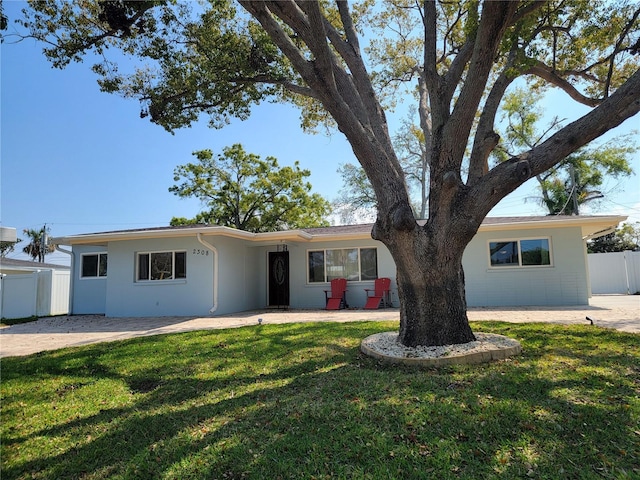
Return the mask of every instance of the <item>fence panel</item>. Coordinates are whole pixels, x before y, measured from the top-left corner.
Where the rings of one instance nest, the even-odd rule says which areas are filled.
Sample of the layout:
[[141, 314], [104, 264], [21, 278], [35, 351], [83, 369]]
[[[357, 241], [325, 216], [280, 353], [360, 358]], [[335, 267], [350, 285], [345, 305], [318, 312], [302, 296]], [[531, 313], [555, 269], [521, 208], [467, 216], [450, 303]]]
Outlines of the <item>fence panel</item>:
[[0, 318], [14, 319], [35, 316], [63, 315], [69, 313], [70, 283], [70, 272], [64, 271], [41, 270], [33, 273], [1, 276], [0, 291]]
[[0, 304], [1, 308], [0, 317], [10, 319], [30, 317], [36, 315], [38, 272], [28, 274], [10, 275], [3, 275], [1, 280], [0, 293], [2, 299]]
[[640, 291], [640, 252], [624, 251], [626, 252], [617, 252], [590, 254], [588, 256], [589, 271], [592, 294], [634, 294]]
[[69, 313], [70, 293], [70, 271], [53, 271], [51, 291], [51, 305], [49, 315], [64, 315]]

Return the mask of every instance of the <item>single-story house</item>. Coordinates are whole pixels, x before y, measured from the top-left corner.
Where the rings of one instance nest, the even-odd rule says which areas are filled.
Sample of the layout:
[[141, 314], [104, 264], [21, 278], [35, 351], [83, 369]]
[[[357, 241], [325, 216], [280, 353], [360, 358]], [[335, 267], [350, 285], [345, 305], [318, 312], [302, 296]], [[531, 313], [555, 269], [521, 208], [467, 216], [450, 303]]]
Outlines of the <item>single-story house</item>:
[[[196, 316], [224, 314], [268, 307], [321, 308], [325, 306], [325, 292], [332, 278], [348, 278], [347, 300], [351, 307], [363, 307], [366, 302], [366, 288], [372, 289], [376, 277], [392, 278], [392, 299], [398, 307], [395, 265], [386, 247], [370, 237], [372, 224], [363, 224], [260, 233], [252, 233], [225, 227], [196, 225], [142, 229], [76, 235], [52, 239], [54, 244], [71, 246], [72, 266], [71, 314], [103, 314], [114, 317], [133, 316]], [[611, 232], [626, 216], [539, 216], [530, 217], [487, 218], [465, 251], [464, 262], [468, 306], [553, 305], [588, 305], [590, 290], [585, 240]]]

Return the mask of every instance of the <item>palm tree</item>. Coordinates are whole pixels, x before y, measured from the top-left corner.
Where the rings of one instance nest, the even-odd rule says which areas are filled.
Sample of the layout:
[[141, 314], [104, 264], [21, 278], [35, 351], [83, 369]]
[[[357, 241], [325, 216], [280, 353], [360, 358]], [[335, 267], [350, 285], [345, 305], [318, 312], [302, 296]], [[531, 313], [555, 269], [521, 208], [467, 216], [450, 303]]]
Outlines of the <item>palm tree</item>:
[[23, 248], [23, 252], [30, 256], [33, 261], [44, 262], [45, 255], [55, 251], [55, 245], [47, 243], [49, 230], [45, 225], [40, 230], [30, 229], [24, 229], [23, 232], [31, 241], [28, 245]]

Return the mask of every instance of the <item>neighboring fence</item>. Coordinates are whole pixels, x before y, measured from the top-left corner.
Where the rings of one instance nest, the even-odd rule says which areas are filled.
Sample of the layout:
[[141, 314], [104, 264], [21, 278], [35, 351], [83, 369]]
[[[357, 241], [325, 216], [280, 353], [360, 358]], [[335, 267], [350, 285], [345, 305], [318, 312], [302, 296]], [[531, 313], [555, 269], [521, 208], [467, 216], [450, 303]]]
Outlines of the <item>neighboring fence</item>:
[[12, 319], [36, 316], [63, 315], [69, 313], [70, 272], [66, 271], [43, 270], [30, 273], [11, 275], [0, 275], [0, 318]]
[[591, 290], [593, 294], [634, 294], [640, 291], [640, 252], [634, 251], [626, 251], [624, 252], [598, 253], [588, 255], [588, 262], [591, 286]]

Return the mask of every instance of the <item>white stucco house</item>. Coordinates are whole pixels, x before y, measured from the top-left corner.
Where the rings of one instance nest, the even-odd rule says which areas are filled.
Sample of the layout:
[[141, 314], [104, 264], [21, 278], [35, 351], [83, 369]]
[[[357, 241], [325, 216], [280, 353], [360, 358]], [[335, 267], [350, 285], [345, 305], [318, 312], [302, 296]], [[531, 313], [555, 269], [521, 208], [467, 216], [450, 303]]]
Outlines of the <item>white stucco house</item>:
[[[70, 246], [72, 278], [70, 305], [72, 314], [103, 314], [114, 317], [133, 316], [199, 316], [225, 314], [267, 307], [323, 308], [330, 279], [341, 277], [348, 278], [347, 300], [350, 306], [362, 308], [366, 302], [366, 288], [372, 288], [375, 277], [392, 278], [392, 293], [397, 292], [394, 262], [385, 246], [370, 237], [371, 223], [253, 234], [225, 227], [201, 225], [130, 230], [67, 236], [53, 239], [54, 244]], [[468, 306], [563, 305], [588, 305], [590, 290], [585, 240], [609, 233], [625, 220], [624, 216], [542, 216], [534, 217], [487, 218], [463, 255]]]

